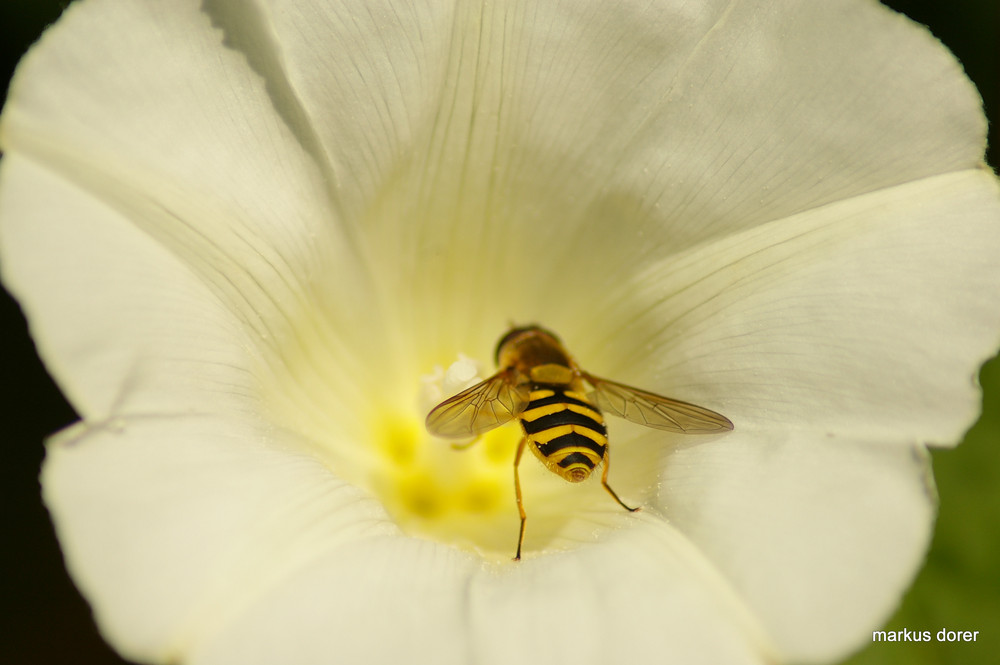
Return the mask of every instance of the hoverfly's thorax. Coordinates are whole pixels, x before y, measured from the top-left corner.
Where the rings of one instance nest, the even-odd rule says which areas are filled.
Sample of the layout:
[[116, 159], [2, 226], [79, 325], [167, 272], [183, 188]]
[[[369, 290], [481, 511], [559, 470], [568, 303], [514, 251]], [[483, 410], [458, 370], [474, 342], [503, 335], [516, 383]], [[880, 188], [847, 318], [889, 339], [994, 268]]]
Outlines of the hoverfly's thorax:
[[570, 385], [574, 380], [576, 375], [570, 367], [560, 364], [548, 363], [550, 364], [537, 365], [530, 368], [529, 375], [532, 384], [561, 385]]
[[539, 369], [541, 375], [558, 377], [554, 383], [567, 383], [571, 378], [573, 362], [556, 337], [539, 328], [528, 328], [508, 334], [498, 347], [498, 364], [500, 368], [511, 367], [516, 368], [523, 376], [530, 377], [533, 383], [548, 383], [551, 381], [536, 379], [532, 374], [534, 370]]

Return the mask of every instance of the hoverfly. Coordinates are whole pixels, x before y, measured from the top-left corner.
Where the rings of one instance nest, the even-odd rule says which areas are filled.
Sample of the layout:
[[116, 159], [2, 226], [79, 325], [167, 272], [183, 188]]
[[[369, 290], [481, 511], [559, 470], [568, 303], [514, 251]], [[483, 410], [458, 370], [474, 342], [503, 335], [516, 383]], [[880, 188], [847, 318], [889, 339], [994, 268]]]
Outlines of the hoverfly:
[[[426, 427], [433, 435], [446, 438], [465, 438], [481, 434], [517, 418], [525, 434], [518, 445], [514, 461], [514, 486], [521, 523], [514, 560], [520, 559], [526, 521], [517, 467], [527, 446], [548, 469], [570, 482], [582, 482], [603, 462], [601, 484], [618, 504], [630, 512], [639, 510], [625, 504], [607, 482], [609, 467], [608, 443], [602, 410], [638, 424], [658, 429], [689, 434], [715, 433], [733, 429], [732, 421], [706, 408], [658, 395], [594, 376], [582, 370], [554, 334], [536, 325], [512, 328], [499, 341], [496, 352], [497, 373], [437, 405], [427, 416]], [[585, 383], [594, 388], [587, 393]]]

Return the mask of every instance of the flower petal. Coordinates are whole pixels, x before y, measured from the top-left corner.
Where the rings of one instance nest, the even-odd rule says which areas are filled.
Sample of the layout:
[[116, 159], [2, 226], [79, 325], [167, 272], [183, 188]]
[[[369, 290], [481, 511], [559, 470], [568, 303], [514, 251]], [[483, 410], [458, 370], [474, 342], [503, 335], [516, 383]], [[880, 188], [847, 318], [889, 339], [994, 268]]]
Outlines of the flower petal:
[[[980, 364], [996, 350], [1000, 325], [1000, 274], [994, 268], [1000, 252], [1000, 189], [994, 175], [978, 169], [891, 188], [788, 218], [667, 259], [622, 285], [622, 299], [594, 303], [612, 330], [587, 340], [579, 357], [602, 356], [605, 366], [619, 368], [620, 378], [724, 412], [740, 429], [807, 430], [870, 441], [953, 444], [971, 424], [979, 410], [979, 390], [974, 378]], [[627, 334], [634, 344], [626, 346], [609, 343]]]
[[[23, 306], [30, 311], [74, 305], [59, 313], [59, 333], [44, 325], [46, 360], [86, 416], [103, 417], [126, 390], [125, 359], [109, 364], [110, 373], [86, 372], [127, 348], [162, 354], [175, 310], [159, 312], [148, 303], [159, 294], [170, 304], [169, 283], [204, 284], [202, 309], [211, 301], [230, 313], [230, 339], [217, 345], [238, 374], [252, 372], [265, 385], [276, 383], [269, 374], [288, 374], [289, 349], [309, 347], [302, 355], [319, 354], [341, 369], [343, 401], [356, 399], [358, 386], [375, 389], [379, 369], [393, 363], [382, 336], [384, 314], [329, 198], [324, 174], [280, 112], [282, 104], [241, 54], [224, 46], [222, 33], [195, 2], [91, 2], [74, 4], [21, 63], [4, 111], [1, 131], [7, 182], [27, 182], [34, 196], [5, 190], [4, 235], [21, 237], [3, 253], [21, 253], [22, 259], [4, 257], [5, 278], [15, 283]], [[47, 261], [51, 249], [69, 257], [74, 247], [62, 235], [77, 243], [68, 284], [55, 288], [68, 262]], [[140, 278], [131, 275], [156, 253], [155, 244], [162, 245], [156, 262], [173, 264], [169, 276], [158, 266]], [[133, 331], [112, 330], [123, 315], [135, 318]], [[104, 350], [84, 361], [83, 340]], [[76, 208], [86, 209], [95, 222], [83, 229]], [[39, 167], [22, 177], [12, 173], [28, 161]], [[147, 244], [140, 258], [129, 256], [131, 242]], [[201, 338], [190, 328], [173, 332], [189, 340]], [[210, 327], [226, 316], [210, 314], [201, 325]], [[93, 330], [87, 338], [71, 339], [78, 328]], [[93, 227], [99, 214], [109, 219], [103, 229]], [[74, 360], [64, 344], [76, 344]], [[15, 275], [21, 269], [31, 272], [31, 278]], [[131, 293], [104, 294], [108, 288]], [[139, 283], [153, 295], [140, 295]]]
[[629, 528], [615, 532], [603, 543], [530, 561], [497, 580], [479, 578], [470, 591], [475, 634], [497, 658], [489, 662], [604, 663], [773, 663], [773, 650], [758, 625], [728, 586], [679, 532], [657, 516], [639, 513]]
[[42, 477], [43, 488], [70, 571], [91, 604], [103, 633], [127, 657], [143, 661], [176, 662], [223, 625], [319, 556], [348, 543], [396, 531], [379, 505], [360, 490], [340, 481], [315, 457], [295, 454], [292, 442], [275, 441], [273, 428], [251, 420], [204, 417], [173, 418], [124, 417], [102, 426], [77, 425], [50, 442]]
[[[451, 273], [424, 269], [416, 277], [438, 286], [464, 274], [483, 300], [530, 269], [534, 283], [558, 282], [559, 268], [571, 262], [601, 267], [574, 275], [582, 292], [616, 274], [699, 242], [861, 194], [981, 163], [986, 132], [978, 96], [952, 56], [923, 28], [873, 2], [759, 2], [635, 3], [461, 2], [428, 8], [384, 0], [380, 2], [303, 2], [289, 12], [281, 2], [265, 6], [288, 80], [309, 115], [338, 177], [338, 196], [365, 226], [374, 250], [397, 259], [412, 250], [450, 252]], [[479, 309], [471, 292], [455, 298], [465, 316]], [[639, 254], [630, 243], [608, 242], [622, 235], [642, 238]], [[372, 215], [371, 202], [400, 214]], [[401, 217], [416, 220], [402, 230], [390, 221]], [[415, 272], [404, 259], [400, 272], [410, 278]], [[496, 261], [480, 261], [487, 248]], [[406, 278], [407, 293], [420, 289]]]
[[936, 504], [927, 453], [921, 446], [890, 448], [831, 437], [823, 438], [791, 433], [763, 435], [739, 430], [706, 446], [694, 444], [678, 448], [666, 463], [659, 498], [669, 520], [699, 548], [733, 584], [765, 626], [784, 658], [796, 662], [817, 662], [840, 658], [870, 637], [870, 628], [885, 621], [918, 569], [930, 537]]
[[278, 663], [321, 665], [333, 661], [347, 663], [466, 663], [475, 647], [462, 629], [468, 604], [459, 581], [469, 578], [480, 565], [474, 557], [444, 546], [417, 539], [387, 537], [356, 542], [309, 563], [257, 601], [253, 606], [209, 637], [190, 656], [191, 665], [246, 665]]
[[[220, 663], [324, 663], [333, 651], [348, 661], [386, 662], [409, 653], [409, 662], [467, 662], [470, 654], [482, 662], [537, 662], [602, 663], [619, 654], [631, 663], [669, 655], [687, 663], [763, 663], [770, 648], [736, 596], [675, 531], [651, 514], [611, 535], [608, 542], [512, 565], [485, 568], [478, 558], [441, 545], [400, 536], [379, 505], [354, 488], [339, 481], [314, 457], [289, 454], [288, 445], [272, 439], [263, 426], [208, 417], [177, 418], [133, 417], [98, 427], [77, 426], [51, 442], [42, 483], [71, 572], [91, 601], [103, 633], [128, 657], [142, 660]], [[572, 630], [552, 630], [553, 617]], [[381, 635], [391, 625], [393, 640]]]
[[221, 307], [210, 291], [175, 256], [112, 209], [58, 175], [15, 152], [6, 154], [0, 169], [0, 220], [0, 244], [4, 282], [20, 301], [29, 318], [34, 339], [42, 356], [81, 416], [96, 422], [125, 413], [148, 414], [239, 411], [253, 409], [245, 353], [248, 341], [239, 321]]
[[[268, 663], [280, 660], [305, 665], [327, 663], [331, 652], [344, 662], [483, 663], [540, 663], [585, 665], [611, 662], [768, 663], [769, 649], [740, 603], [675, 531], [656, 518], [647, 517], [633, 527], [613, 534], [609, 542], [550, 557], [526, 560], [515, 566], [483, 567], [472, 558], [425, 542], [409, 540], [365, 544], [338, 551], [273, 592], [196, 654], [193, 663]], [[360, 624], [370, 630], [346, 629]]]

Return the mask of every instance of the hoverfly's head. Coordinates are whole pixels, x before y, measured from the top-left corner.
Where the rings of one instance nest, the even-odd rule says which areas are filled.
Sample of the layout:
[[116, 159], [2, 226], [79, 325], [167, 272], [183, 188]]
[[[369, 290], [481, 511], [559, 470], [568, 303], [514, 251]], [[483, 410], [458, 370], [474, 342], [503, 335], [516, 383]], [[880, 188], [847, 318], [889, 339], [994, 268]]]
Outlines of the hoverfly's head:
[[495, 362], [499, 364], [501, 353], [505, 346], [512, 344], [516, 345], [532, 337], [542, 336], [551, 338], [556, 344], [561, 346], [561, 342], [555, 334], [535, 324], [523, 326], [513, 326], [499, 341], [495, 350]]

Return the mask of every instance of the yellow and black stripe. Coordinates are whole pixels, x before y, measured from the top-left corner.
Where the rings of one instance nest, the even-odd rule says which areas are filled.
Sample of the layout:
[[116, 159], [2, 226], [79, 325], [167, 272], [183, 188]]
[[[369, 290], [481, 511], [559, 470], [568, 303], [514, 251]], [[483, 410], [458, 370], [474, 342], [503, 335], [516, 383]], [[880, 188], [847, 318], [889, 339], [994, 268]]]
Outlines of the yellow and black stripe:
[[525, 431], [532, 443], [532, 449], [548, 468], [567, 480], [574, 482], [584, 481], [604, 458], [607, 450], [607, 433], [602, 414], [583, 394], [559, 385], [533, 385], [530, 393], [528, 405], [519, 417]]

